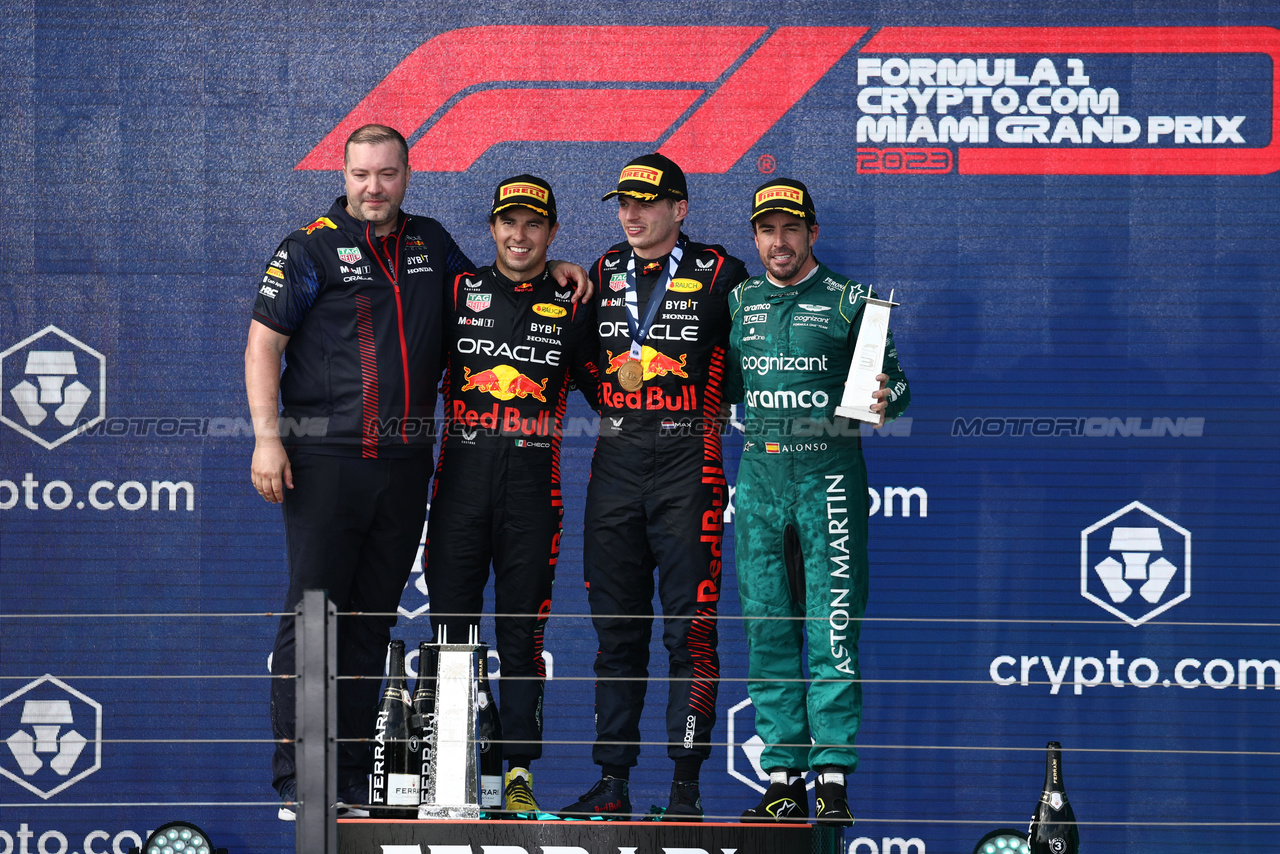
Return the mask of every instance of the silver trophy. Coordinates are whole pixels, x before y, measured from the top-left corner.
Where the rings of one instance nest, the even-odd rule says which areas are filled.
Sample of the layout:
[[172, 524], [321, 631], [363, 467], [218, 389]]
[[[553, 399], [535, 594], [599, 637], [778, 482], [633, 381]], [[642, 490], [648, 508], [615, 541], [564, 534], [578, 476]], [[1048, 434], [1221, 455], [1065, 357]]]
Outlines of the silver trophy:
[[475, 741], [477, 715], [476, 656], [481, 647], [475, 642], [464, 644], [447, 644], [442, 627], [438, 658], [435, 743], [433, 747], [434, 777], [428, 790], [422, 792], [417, 818], [479, 819], [481, 810], [479, 800], [479, 771]]
[[871, 395], [881, 387], [876, 378], [882, 371], [889, 329], [890, 309], [900, 304], [892, 301], [893, 295], [892, 289], [888, 301], [866, 296], [862, 319], [841, 401], [835, 410], [835, 415], [875, 424], [880, 421], [881, 413], [872, 411], [871, 406], [877, 402]]

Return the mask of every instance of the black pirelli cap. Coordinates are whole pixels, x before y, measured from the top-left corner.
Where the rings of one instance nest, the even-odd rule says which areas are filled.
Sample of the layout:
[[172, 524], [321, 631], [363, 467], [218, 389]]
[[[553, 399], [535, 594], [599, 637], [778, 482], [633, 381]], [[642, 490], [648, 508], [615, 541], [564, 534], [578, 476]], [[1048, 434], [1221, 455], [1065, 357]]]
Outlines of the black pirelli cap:
[[511, 207], [518, 206], [526, 207], [547, 218], [553, 224], [557, 222], [556, 201], [551, 187], [544, 179], [528, 174], [524, 174], [502, 181], [495, 190], [491, 216]]
[[810, 192], [804, 184], [796, 180], [787, 178], [776, 178], [760, 186], [754, 193], [751, 218], [753, 222], [762, 215], [776, 211], [785, 212], [806, 220], [811, 225], [816, 224], [816, 212]]
[[633, 159], [622, 169], [616, 189], [606, 194], [602, 200], [607, 200], [617, 195], [625, 195], [645, 201], [651, 201], [660, 198], [670, 198], [676, 200], [688, 200], [687, 184], [683, 171], [675, 162], [660, 154], [652, 153]]

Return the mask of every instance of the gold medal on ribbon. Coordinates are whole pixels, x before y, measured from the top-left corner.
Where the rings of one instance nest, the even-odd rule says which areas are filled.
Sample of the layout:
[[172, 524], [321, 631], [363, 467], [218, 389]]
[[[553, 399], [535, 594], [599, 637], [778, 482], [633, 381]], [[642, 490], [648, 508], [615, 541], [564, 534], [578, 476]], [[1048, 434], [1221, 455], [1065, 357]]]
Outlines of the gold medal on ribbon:
[[630, 392], [639, 390], [643, 383], [643, 367], [639, 360], [632, 358], [624, 362], [618, 370], [618, 381], [622, 388]]

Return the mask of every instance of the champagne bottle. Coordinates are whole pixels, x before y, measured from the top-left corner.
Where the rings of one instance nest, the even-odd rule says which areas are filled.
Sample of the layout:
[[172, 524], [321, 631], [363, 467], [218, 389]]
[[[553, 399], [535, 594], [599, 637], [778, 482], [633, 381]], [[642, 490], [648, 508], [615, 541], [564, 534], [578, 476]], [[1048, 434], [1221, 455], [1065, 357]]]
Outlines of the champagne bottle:
[[1044, 787], [1028, 829], [1030, 854], [1079, 854], [1079, 835], [1075, 815], [1066, 795], [1063, 781], [1060, 742], [1049, 742], [1046, 751], [1046, 769]]
[[502, 743], [502, 730], [497, 708], [490, 687], [487, 669], [488, 650], [487, 645], [481, 644], [477, 652], [477, 718], [476, 735], [481, 783], [480, 806], [482, 811], [489, 811], [490, 816], [497, 817], [494, 812], [503, 809]]
[[428, 803], [434, 790], [434, 754], [436, 719], [436, 687], [438, 664], [438, 649], [428, 642], [422, 642], [419, 647], [418, 668], [419, 675], [412, 698], [412, 714], [410, 720], [410, 736], [411, 756], [419, 774], [419, 798], [421, 803]]
[[409, 747], [410, 734], [408, 724], [411, 711], [405, 676], [404, 641], [394, 639], [390, 645], [390, 662], [388, 679], [377, 712], [373, 750], [373, 770], [371, 792], [371, 815], [386, 818], [417, 818], [419, 771], [412, 765]]

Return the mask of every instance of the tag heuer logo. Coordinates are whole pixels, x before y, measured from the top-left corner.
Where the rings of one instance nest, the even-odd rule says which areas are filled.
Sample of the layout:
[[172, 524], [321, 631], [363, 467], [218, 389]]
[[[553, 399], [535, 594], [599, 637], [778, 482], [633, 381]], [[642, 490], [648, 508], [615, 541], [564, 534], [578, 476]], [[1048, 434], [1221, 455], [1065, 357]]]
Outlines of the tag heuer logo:
[[609, 284], [609, 288], [614, 291], [619, 291], [625, 289], [626, 285], [626, 278], [625, 274], [614, 274], [611, 278]]
[[480, 312], [485, 310], [490, 307], [492, 295], [487, 293], [481, 294], [467, 294], [466, 305], [470, 309], [476, 312]]
[[354, 264], [358, 262], [362, 259], [362, 255], [358, 247], [340, 247], [336, 249], [339, 259], [348, 264]]

